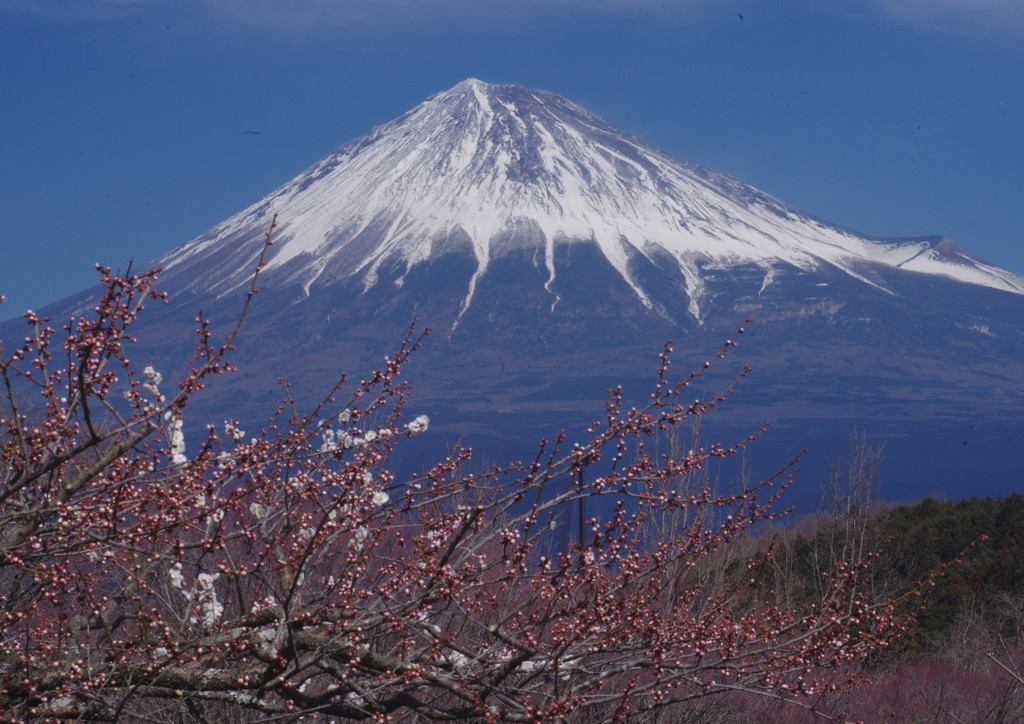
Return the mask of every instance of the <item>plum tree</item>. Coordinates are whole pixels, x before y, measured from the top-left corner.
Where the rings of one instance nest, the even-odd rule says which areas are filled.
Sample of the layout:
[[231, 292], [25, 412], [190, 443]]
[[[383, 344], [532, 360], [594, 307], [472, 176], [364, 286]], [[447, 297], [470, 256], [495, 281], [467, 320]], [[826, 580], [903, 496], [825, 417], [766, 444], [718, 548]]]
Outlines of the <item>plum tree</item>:
[[[341, 378], [306, 415], [283, 406], [260, 433], [248, 436], [235, 418], [208, 428], [200, 440], [185, 440], [187, 406], [211, 375], [229, 372], [234, 333], [218, 346], [201, 314], [189, 371], [172, 390], [158, 369], [131, 360], [132, 327], [145, 304], [160, 301], [155, 273], [133, 274], [100, 269], [103, 292], [93, 312], [64, 324], [63, 337], [40, 315], [25, 313], [30, 335], [0, 353], [4, 390], [0, 426], [0, 721], [192, 721], [469, 720], [493, 722], [618, 721], [724, 691], [752, 692], [802, 705], [853, 682], [848, 665], [887, 645], [904, 627], [891, 602], [874, 600], [863, 583], [870, 559], [835, 564], [813, 602], [783, 605], [761, 576], [765, 555], [732, 566], [728, 576], [707, 577], [719, 554], [757, 523], [778, 515], [773, 505], [789, 479], [788, 469], [728, 494], [678, 481], [747, 445], [717, 446], [661, 455], [657, 442], [674, 428], [712, 410], [732, 388], [705, 400], [683, 401], [692, 381], [736, 345], [734, 338], [690, 376], [672, 382], [669, 345], [661, 354], [648, 404], [629, 408], [621, 389], [611, 390], [604, 415], [573, 445], [561, 434], [542, 441], [535, 459], [469, 472], [470, 450], [456, 447], [419, 475], [401, 475], [392, 464], [395, 450], [429, 427], [429, 417], [405, 412], [411, 398], [401, 370], [422, 339], [412, 331], [379, 369], [357, 384]], [[570, 537], [566, 513], [583, 500], [603, 501]], [[648, 521], [681, 510], [680, 524], [651, 540]]]

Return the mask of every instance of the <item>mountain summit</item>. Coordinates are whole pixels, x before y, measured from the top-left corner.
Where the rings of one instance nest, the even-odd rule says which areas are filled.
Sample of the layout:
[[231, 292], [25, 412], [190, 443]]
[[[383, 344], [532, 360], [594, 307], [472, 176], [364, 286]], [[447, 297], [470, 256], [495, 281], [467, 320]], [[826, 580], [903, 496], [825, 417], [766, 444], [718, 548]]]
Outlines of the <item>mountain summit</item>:
[[[261, 419], [277, 400], [277, 376], [288, 378], [296, 395], [309, 401], [343, 370], [358, 374], [379, 364], [415, 317], [435, 331], [409, 367], [417, 407], [430, 414], [433, 430], [487, 449], [489, 455], [528, 454], [539, 435], [580, 429], [599, 417], [606, 388], [618, 384], [643, 397], [664, 340], [675, 340], [682, 367], [716, 349], [749, 316], [755, 318], [735, 356], [755, 368], [739, 403], [717, 409], [709, 435], [726, 440], [770, 419], [782, 461], [806, 445], [825, 468], [846, 445], [852, 428], [886, 442], [895, 498], [976, 493], [956, 487], [984, 476], [987, 494], [1005, 492], [1019, 476], [1024, 425], [1024, 276], [983, 261], [940, 236], [888, 240], [847, 230], [792, 207], [732, 177], [679, 158], [607, 123], [554, 93], [469, 79], [341, 147], [260, 201], [156, 261], [172, 304], [147, 311], [137, 335], [150, 344], [136, 353], [167, 372], [189, 353], [196, 309], [225, 326], [235, 319], [274, 213], [280, 223], [233, 358], [242, 372], [216, 382], [190, 410], [187, 422]], [[55, 320], [94, 304], [88, 293], [46, 310]], [[727, 385], [734, 372], [723, 368], [724, 379], [702, 378], [694, 394], [713, 394]], [[3, 338], [22, 337], [22, 330], [5, 324]]]
[[810, 272], [831, 268], [890, 293], [895, 290], [875, 272], [882, 266], [938, 275], [1020, 294], [1024, 292], [1024, 277], [972, 257], [942, 238], [884, 240], [842, 229], [800, 211], [736, 179], [675, 156], [611, 126], [575, 104], [555, 94], [514, 85], [492, 85], [472, 78], [429, 98], [405, 114], [340, 148], [276, 191], [158, 262], [169, 270], [184, 266], [191, 277], [209, 277], [212, 259], [216, 268], [204, 288], [223, 294], [242, 285], [257, 253], [223, 255], [275, 212], [285, 222], [266, 272], [284, 284], [299, 284], [307, 295], [313, 288], [356, 277], [365, 291], [381, 282], [382, 268], [391, 270], [389, 283], [400, 287], [413, 266], [453, 251], [469, 251], [474, 269], [466, 284], [457, 320], [467, 311], [492, 262], [515, 251], [527, 251], [540, 269], [551, 306], [560, 301], [557, 246], [591, 243], [647, 309], [674, 319], [681, 311], [658, 300], [658, 292], [644, 283], [642, 268], [652, 265], [682, 279], [687, 299], [684, 310], [703, 323], [710, 294], [704, 279], [708, 271], [750, 264], [760, 270], [763, 285], [770, 285], [782, 267]]

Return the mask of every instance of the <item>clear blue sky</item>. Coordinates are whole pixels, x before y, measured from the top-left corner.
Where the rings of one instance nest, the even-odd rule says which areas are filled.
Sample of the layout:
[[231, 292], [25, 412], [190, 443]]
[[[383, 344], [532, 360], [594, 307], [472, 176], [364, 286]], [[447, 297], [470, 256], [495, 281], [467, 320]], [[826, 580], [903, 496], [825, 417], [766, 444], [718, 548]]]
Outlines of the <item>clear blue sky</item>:
[[0, 0], [0, 86], [3, 92], [0, 132], [1, 293], [8, 295], [0, 319], [78, 291], [94, 281], [93, 262], [122, 267], [131, 256], [141, 263], [177, 246], [279, 186], [331, 150], [467, 77], [548, 89], [569, 97], [611, 122], [678, 154], [738, 177], [804, 210], [859, 231], [884, 236], [943, 234], [982, 257], [1024, 273], [1024, 2], [1017, 0], [287, 0]]

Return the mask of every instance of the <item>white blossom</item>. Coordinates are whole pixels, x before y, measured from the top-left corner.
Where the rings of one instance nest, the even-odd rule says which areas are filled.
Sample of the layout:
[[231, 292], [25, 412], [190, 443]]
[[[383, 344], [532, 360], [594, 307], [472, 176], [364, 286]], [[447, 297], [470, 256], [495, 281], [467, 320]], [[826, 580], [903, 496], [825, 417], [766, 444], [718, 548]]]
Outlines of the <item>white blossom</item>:
[[177, 562], [171, 566], [168, 573], [171, 583], [175, 588], [182, 589], [183, 585], [182, 566], [181, 562]]
[[369, 536], [369, 530], [361, 525], [355, 532], [354, 537], [349, 544], [351, 548], [361, 549]]
[[427, 430], [430, 421], [428, 416], [424, 415], [419, 415], [411, 422], [406, 425], [406, 429], [413, 434], [418, 434]]
[[214, 625], [219, 621], [223, 614], [224, 608], [223, 604], [217, 599], [215, 592], [212, 589], [200, 596], [199, 601], [202, 611], [202, 623], [209, 627]]
[[170, 444], [171, 462], [176, 465], [181, 465], [187, 462], [187, 458], [185, 455], [185, 444], [182, 430], [183, 422], [181, 417], [176, 417], [172, 423], [170, 437]]
[[158, 402], [162, 402], [164, 398], [159, 391], [158, 386], [163, 380], [162, 375], [154, 370], [151, 364], [144, 368], [143, 373], [148, 379], [142, 386], [144, 390], [153, 396]]
[[337, 419], [340, 424], [346, 424], [350, 420], [351, 416], [351, 412], [347, 408], [338, 414]]
[[239, 428], [231, 421], [227, 421], [224, 425], [225, 433], [233, 439], [236, 443], [240, 443], [244, 438], [245, 432]]
[[[200, 608], [202, 616], [201, 621], [207, 626], [214, 626], [223, 614], [224, 606], [217, 598], [214, 583], [220, 577], [220, 573], [201, 573], [197, 578], [197, 589], [191, 593], [190, 598], [195, 598]], [[197, 620], [193, 616], [193, 621]]]
[[373, 430], [369, 430], [364, 433], [364, 438], [366, 442], [370, 442], [374, 441], [377, 437], [377, 433]]
[[256, 502], [252, 502], [249, 507], [250, 512], [257, 518], [261, 520], [265, 519], [268, 513], [268, 509], [264, 506]]
[[391, 500], [387, 492], [383, 491], [377, 491], [372, 497], [373, 503], [378, 506], [382, 506], [386, 504]]

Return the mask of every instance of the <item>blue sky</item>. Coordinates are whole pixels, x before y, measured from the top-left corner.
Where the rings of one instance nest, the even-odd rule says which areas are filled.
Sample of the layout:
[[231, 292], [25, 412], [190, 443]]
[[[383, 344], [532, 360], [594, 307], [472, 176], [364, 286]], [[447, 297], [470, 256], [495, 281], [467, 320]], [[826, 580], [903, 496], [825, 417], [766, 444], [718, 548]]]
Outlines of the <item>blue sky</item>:
[[0, 291], [7, 296], [0, 319], [78, 291], [93, 282], [95, 261], [122, 268], [132, 256], [139, 264], [175, 247], [274, 189], [336, 147], [471, 75], [492, 83], [519, 83], [560, 93], [617, 125], [678, 154], [740, 178], [804, 210], [844, 226], [882, 236], [945, 234], [969, 251], [1024, 273], [1024, 2], [1004, 0], [366, 0], [0, 0], [0, 86], [3, 92], [0, 193], [3, 232]]

